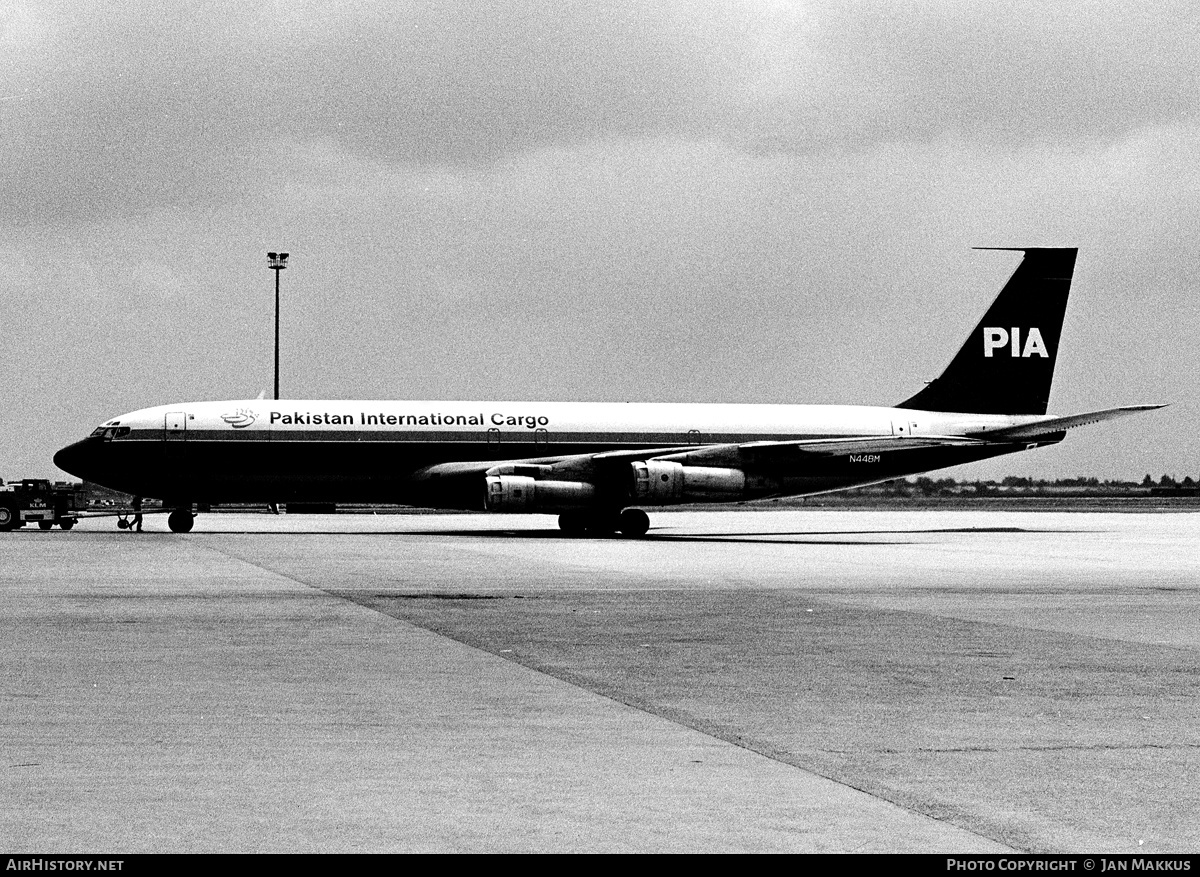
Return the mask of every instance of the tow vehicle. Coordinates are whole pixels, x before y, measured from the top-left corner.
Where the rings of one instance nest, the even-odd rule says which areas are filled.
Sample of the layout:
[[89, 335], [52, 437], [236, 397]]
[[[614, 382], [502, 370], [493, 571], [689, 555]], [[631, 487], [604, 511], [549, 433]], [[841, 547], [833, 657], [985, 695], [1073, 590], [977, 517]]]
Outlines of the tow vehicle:
[[31, 522], [36, 522], [41, 529], [49, 531], [56, 523], [63, 530], [70, 530], [77, 522], [78, 490], [77, 486], [45, 479], [24, 479], [0, 487], [0, 532], [22, 527]]

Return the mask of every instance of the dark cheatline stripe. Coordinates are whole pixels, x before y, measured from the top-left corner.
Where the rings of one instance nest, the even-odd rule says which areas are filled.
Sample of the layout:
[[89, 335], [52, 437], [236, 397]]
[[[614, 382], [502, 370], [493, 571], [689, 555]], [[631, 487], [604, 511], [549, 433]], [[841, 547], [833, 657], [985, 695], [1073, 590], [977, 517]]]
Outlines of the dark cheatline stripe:
[[[494, 444], [529, 446], [570, 444], [575, 445], [586, 444], [642, 446], [678, 446], [743, 443], [757, 441], [792, 441], [840, 437], [828, 435], [791, 433], [701, 433], [699, 442], [694, 434], [663, 432], [569, 432], [553, 431], [540, 435], [527, 431], [511, 431], [498, 433], [450, 431], [360, 430], [261, 430], [193, 429], [169, 441], [243, 442], [248, 441], [280, 443], [303, 442], [340, 443], [375, 442], [432, 444]], [[165, 441], [163, 429], [138, 430], [116, 441]]]

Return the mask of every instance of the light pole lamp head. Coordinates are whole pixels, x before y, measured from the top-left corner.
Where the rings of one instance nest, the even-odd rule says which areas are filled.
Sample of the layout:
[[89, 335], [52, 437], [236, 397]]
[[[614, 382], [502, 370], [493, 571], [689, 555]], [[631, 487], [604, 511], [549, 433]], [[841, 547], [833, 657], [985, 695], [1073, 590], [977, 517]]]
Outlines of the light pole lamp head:
[[282, 270], [286, 268], [289, 254], [285, 252], [281, 253], [269, 252], [267, 253], [269, 264], [269, 268], [273, 270]]

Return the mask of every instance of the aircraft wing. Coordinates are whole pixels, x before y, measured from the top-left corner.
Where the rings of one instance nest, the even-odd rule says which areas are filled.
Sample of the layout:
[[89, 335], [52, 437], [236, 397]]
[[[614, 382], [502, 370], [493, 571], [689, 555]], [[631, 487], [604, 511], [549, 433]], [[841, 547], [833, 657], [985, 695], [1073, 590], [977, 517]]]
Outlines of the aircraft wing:
[[879, 436], [781, 441], [759, 441], [739, 444], [713, 445], [656, 455], [654, 459], [673, 461], [687, 465], [708, 466], [735, 466], [745, 465], [768, 466], [782, 463], [852, 455], [915, 450], [919, 449], [978, 446], [988, 443], [980, 438], [957, 436], [931, 436], [912, 437]]
[[912, 437], [873, 436], [865, 437], [693, 445], [612, 451], [553, 457], [537, 457], [486, 461], [452, 462], [429, 466], [413, 474], [416, 480], [490, 474], [529, 475], [535, 477], [587, 477], [592, 473], [625, 463], [650, 460], [672, 461], [687, 465], [714, 466], [768, 465], [790, 461], [796, 462], [817, 457], [829, 458], [853, 454], [905, 451], [918, 449], [979, 446], [990, 443], [980, 438], [957, 436], [924, 436]]
[[609, 452], [591, 456], [595, 460], [637, 461], [651, 459], [684, 462], [696, 465], [723, 465], [737, 458], [751, 457], [758, 461], [764, 461], [774, 456], [787, 457], [810, 456], [831, 457], [849, 454], [874, 453], [936, 447], [966, 447], [987, 444], [986, 440], [974, 437], [929, 435], [912, 437], [879, 436], [781, 441], [759, 441], [743, 443], [715, 444], [668, 449]]
[[1163, 404], [1150, 404], [1146, 405], [1127, 406], [1043, 420], [1034, 423], [988, 431], [985, 436], [992, 441], [1021, 441], [1035, 439], [1044, 435], [1130, 415], [1136, 413], [1167, 407]]

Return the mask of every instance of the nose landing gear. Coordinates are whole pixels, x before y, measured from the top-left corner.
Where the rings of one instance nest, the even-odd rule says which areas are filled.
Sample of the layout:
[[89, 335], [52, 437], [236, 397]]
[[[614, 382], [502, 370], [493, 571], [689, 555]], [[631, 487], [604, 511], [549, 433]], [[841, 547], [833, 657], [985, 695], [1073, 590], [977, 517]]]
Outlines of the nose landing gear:
[[168, 515], [168, 525], [170, 530], [175, 533], [187, 533], [193, 528], [194, 515], [189, 507], [177, 508]]

